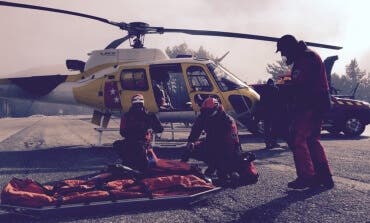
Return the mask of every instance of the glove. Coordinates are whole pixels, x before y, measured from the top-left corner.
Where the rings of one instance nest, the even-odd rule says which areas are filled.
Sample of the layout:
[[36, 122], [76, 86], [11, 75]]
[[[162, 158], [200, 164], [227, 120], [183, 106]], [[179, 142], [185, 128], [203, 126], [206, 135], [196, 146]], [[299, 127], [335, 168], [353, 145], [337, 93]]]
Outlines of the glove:
[[186, 162], [190, 159], [192, 151], [193, 151], [195, 146], [194, 143], [190, 142], [188, 142], [186, 146], [186, 149], [184, 153], [181, 158], [181, 162]]
[[186, 146], [187, 149], [191, 151], [194, 150], [195, 146], [196, 145], [192, 142], [188, 142]]

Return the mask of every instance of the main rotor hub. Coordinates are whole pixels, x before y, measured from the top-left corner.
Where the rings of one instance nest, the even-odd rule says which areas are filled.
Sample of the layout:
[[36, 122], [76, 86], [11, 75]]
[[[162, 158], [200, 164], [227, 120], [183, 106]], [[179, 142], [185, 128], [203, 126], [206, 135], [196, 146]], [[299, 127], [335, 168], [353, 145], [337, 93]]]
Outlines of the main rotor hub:
[[146, 33], [153, 32], [153, 30], [149, 25], [149, 24], [142, 22], [132, 22], [128, 24], [127, 24], [125, 28], [127, 31], [130, 38], [130, 45], [134, 48], [143, 48], [144, 42], [144, 37]]
[[130, 35], [136, 35], [134, 36], [142, 35], [146, 34], [149, 30], [149, 24], [142, 22], [132, 22], [127, 25], [127, 30]]

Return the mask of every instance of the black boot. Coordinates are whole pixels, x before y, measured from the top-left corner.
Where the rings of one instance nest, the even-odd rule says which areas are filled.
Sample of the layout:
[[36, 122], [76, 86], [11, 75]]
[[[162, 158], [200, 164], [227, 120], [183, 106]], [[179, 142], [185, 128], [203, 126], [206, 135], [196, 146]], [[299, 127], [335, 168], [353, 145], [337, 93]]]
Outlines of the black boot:
[[230, 183], [233, 188], [235, 188], [239, 186], [240, 184], [240, 176], [238, 172], [232, 172], [230, 175], [230, 181], [231, 181]]
[[288, 188], [297, 189], [299, 189], [312, 188], [317, 186], [317, 183], [314, 177], [306, 178], [299, 177], [293, 181], [289, 182], [288, 184]]
[[250, 152], [244, 152], [242, 155], [243, 161], [250, 162], [254, 161], [256, 159], [256, 155], [254, 153]]
[[334, 183], [331, 172], [329, 168], [328, 164], [324, 163], [325, 164], [319, 164], [317, 168], [316, 175], [317, 175], [317, 179], [320, 185], [327, 189], [331, 189], [334, 187]]
[[209, 177], [212, 177], [216, 169], [213, 167], [209, 167], [205, 170], [204, 175], [205, 175]]
[[320, 186], [321, 184], [324, 188], [328, 189], [330, 189], [334, 188], [334, 184], [335, 185], [333, 180], [332, 177], [333, 176], [328, 176], [328, 177], [321, 179], [320, 180]]

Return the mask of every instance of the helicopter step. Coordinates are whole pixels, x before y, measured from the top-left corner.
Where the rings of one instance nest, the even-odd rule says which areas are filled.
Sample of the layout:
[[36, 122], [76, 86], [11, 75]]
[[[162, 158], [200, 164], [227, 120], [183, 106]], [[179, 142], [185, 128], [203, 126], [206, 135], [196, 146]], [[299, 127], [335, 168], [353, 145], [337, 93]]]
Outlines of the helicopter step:
[[[186, 133], [190, 132], [190, 128], [189, 127], [185, 127], [177, 128], [172, 124], [174, 123], [170, 123], [170, 127], [165, 127], [162, 133], [160, 134], [155, 134], [155, 137], [153, 137], [152, 146], [161, 148], [164, 147], [168, 148], [169, 147], [176, 147], [176, 148], [184, 146], [186, 143], [185, 137], [183, 140], [176, 140], [175, 137], [175, 133]], [[108, 131], [110, 131], [119, 132], [120, 128], [111, 128], [98, 127], [93, 129], [98, 132], [97, 146], [103, 146], [102, 143], [103, 132]], [[168, 133], [172, 134], [170, 139], [165, 138], [167, 139], [162, 138], [163, 133]]]

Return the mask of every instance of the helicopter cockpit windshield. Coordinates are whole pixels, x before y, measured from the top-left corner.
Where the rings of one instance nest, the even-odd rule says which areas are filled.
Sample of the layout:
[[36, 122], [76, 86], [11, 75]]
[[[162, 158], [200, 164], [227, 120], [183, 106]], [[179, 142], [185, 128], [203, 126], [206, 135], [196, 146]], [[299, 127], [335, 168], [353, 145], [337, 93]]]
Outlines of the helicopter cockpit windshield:
[[247, 85], [221, 66], [213, 63], [210, 63], [206, 65], [214, 77], [221, 91], [229, 91], [243, 88], [247, 87]]

